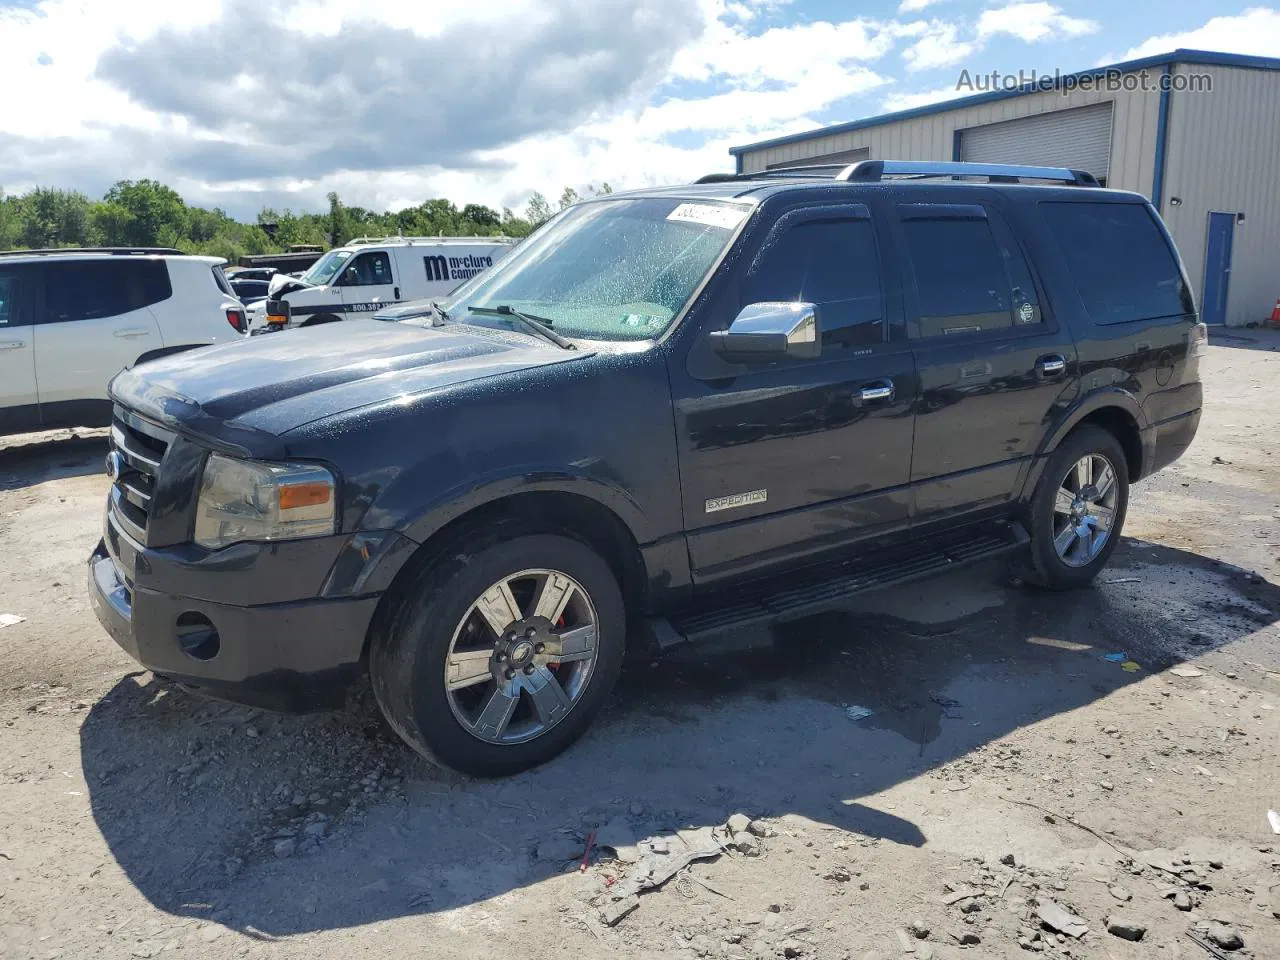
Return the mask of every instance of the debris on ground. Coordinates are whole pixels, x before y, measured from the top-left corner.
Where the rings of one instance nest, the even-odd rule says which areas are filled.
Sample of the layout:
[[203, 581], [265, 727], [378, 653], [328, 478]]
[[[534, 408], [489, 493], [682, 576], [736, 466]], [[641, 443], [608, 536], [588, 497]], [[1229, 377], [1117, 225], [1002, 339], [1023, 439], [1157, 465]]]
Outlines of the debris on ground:
[[26, 618], [15, 614], [4, 613], [0, 613], [0, 628], [12, 626], [25, 621]]
[[606, 905], [600, 912], [600, 921], [609, 927], [613, 927], [640, 906], [638, 895], [631, 895], [625, 898]]
[[624, 816], [616, 816], [598, 830], [595, 840], [596, 846], [602, 851], [609, 851], [615, 859], [624, 863], [634, 863], [639, 859], [640, 854], [633, 829], [629, 820]]
[[1268, 810], [1267, 817], [1271, 828], [1274, 834], [1280, 835], [1280, 813], [1274, 810]]
[[641, 847], [649, 850], [634, 864], [627, 877], [615, 884], [609, 893], [615, 901], [660, 886], [695, 861], [718, 858], [725, 848], [710, 827], [698, 830], [684, 831], [665, 839], [663, 847], [670, 852], [659, 853], [650, 841], [642, 842]]
[[1127, 654], [1123, 652], [1116, 652], [1112, 653], [1106, 654], [1101, 658], [1107, 662], [1116, 663], [1122, 663], [1128, 660], [1129, 658]]
[[1244, 940], [1237, 930], [1233, 926], [1217, 921], [1212, 921], [1205, 931], [1205, 938], [1211, 943], [1225, 950], [1232, 951], [1242, 949], [1244, 945]]
[[1196, 667], [1189, 665], [1183, 664], [1171, 668], [1169, 672], [1173, 675], [1183, 678], [1199, 678], [1204, 676], [1204, 671]]
[[1147, 930], [1146, 926], [1131, 918], [1120, 916], [1111, 916], [1106, 919], [1106, 928], [1109, 933], [1122, 939], [1134, 942], [1141, 941], [1146, 934]]
[[857, 721], [872, 716], [873, 711], [867, 707], [856, 705], [848, 705], [844, 711], [846, 718], [853, 721]]
[[1088, 932], [1089, 928], [1087, 923], [1073, 913], [1063, 907], [1055, 901], [1041, 898], [1036, 901], [1036, 914], [1041, 923], [1054, 931], [1078, 939]]

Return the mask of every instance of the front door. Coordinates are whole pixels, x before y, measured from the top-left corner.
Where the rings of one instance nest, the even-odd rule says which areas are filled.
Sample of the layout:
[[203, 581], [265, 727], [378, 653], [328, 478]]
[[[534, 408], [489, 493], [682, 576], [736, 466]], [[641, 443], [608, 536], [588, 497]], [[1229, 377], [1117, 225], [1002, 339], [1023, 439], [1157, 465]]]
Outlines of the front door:
[[1007, 219], [988, 203], [937, 203], [897, 204], [897, 234], [914, 277], [907, 295], [907, 328], [920, 378], [912, 466], [913, 522], [921, 527], [1004, 506], [1016, 493], [1053, 409], [1076, 395], [1076, 350], [1069, 332], [1050, 314]]
[[388, 251], [375, 250], [359, 253], [343, 271], [339, 279], [345, 312], [348, 318], [374, 312], [400, 299], [398, 285]]
[[0, 434], [33, 427], [38, 424], [38, 414], [35, 372], [35, 346], [27, 281], [32, 277], [33, 271], [16, 268], [0, 268]]
[[[698, 588], [754, 575], [782, 561], [809, 561], [846, 549], [854, 541], [907, 526], [915, 370], [908, 344], [890, 334], [900, 332], [901, 300], [886, 294], [878, 233], [864, 205], [802, 207], [781, 216], [757, 254], [744, 256], [742, 278], [707, 308], [703, 327], [687, 357], [673, 357], [671, 368], [684, 514], [694, 583]], [[729, 364], [711, 351], [708, 333], [727, 327], [742, 305], [768, 301], [803, 301], [817, 304], [822, 328], [821, 357], [747, 365]]]
[[1203, 290], [1202, 321], [1208, 325], [1226, 324], [1234, 229], [1236, 215], [1232, 213], [1210, 212], [1208, 216], [1208, 227]]

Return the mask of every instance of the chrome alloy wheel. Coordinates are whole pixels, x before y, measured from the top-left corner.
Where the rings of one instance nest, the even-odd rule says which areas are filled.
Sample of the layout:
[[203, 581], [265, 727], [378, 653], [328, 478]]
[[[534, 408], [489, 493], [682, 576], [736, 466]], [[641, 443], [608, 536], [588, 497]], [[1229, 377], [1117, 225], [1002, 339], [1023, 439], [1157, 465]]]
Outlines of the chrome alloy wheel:
[[473, 736], [488, 743], [507, 744], [524, 742], [542, 735], [567, 716], [585, 691], [598, 656], [598, 617], [590, 597], [578, 582], [562, 572], [531, 568], [508, 576], [489, 587], [468, 609], [455, 629], [445, 664], [445, 682], [450, 708], [461, 725]]
[[1071, 467], [1056, 493], [1053, 518], [1054, 546], [1059, 557], [1070, 567], [1085, 567], [1098, 556], [1110, 538], [1116, 517], [1119, 488], [1114, 467], [1104, 455], [1093, 453], [1082, 457]]

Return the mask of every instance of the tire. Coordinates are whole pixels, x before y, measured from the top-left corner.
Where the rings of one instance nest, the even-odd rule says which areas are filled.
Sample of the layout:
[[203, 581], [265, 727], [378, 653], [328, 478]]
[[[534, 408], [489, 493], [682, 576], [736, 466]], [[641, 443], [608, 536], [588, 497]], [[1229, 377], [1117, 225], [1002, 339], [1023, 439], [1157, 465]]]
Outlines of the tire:
[[339, 322], [341, 318], [332, 314], [320, 314], [312, 317], [300, 324], [299, 328], [309, 327], [328, 323]]
[[[1029, 520], [1034, 581], [1045, 588], [1066, 591], [1088, 585], [1107, 564], [1122, 532], [1129, 496], [1129, 478], [1124, 450], [1114, 435], [1100, 427], [1085, 425], [1072, 432], [1049, 459], [1032, 500]], [[1091, 482], [1085, 484], [1081, 498], [1078, 466], [1088, 458]], [[1102, 490], [1100, 486], [1106, 476], [1104, 461], [1114, 480]], [[1104, 532], [1101, 528], [1106, 521], [1110, 523]], [[1106, 533], [1099, 544], [1099, 532]]]
[[[580, 737], [602, 709], [621, 671], [625, 644], [625, 607], [616, 578], [607, 563], [583, 542], [559, 534], [528, 532], [482, 544], [469, 554], [465, 541], [409, 579], [391, 600], [384, 626], [375, 633], [369, 654], [373, 690], [386, 720], [409, 745], [430, 761], [479, 777], [500, 777], [524, 771], [553, 759]], [[503, 583], [523, 618], [497, 632], [493, 625], [511, 617], [500, 587]], [[545, 597], [543, 613], [552, 613], [559, 595], [564, 608], [556, 623], [538, 613], [539, 597]], [[580, 647], [587, 642], [591, 621], [594, 625], [594, 651], [588, 655]], [[446, 674], [460, 687], [446, 689]]]

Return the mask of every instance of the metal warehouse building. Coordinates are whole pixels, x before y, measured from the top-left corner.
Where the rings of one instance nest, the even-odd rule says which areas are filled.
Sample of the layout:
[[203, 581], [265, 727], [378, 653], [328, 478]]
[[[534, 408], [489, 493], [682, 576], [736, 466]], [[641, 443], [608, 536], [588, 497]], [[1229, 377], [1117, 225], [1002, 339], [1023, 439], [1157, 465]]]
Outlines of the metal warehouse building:
[[1067, 75], [1007, 81], [1000, 77], [971, 77], [974, 87], [988, 91], [960, 99], [732, 148], [740, 174], [819, 163], [851, 163], [861, 159], [954, 160], [1062, 166], [1093, 172], [1106, 186], [1139, 192], [1150, 198], [1167, 223], [1181, 251], [1207, 323], [1240, 325], [1267, 320], [1280, 291], [1280, 60], [1181, 49], [1173, 53]]

